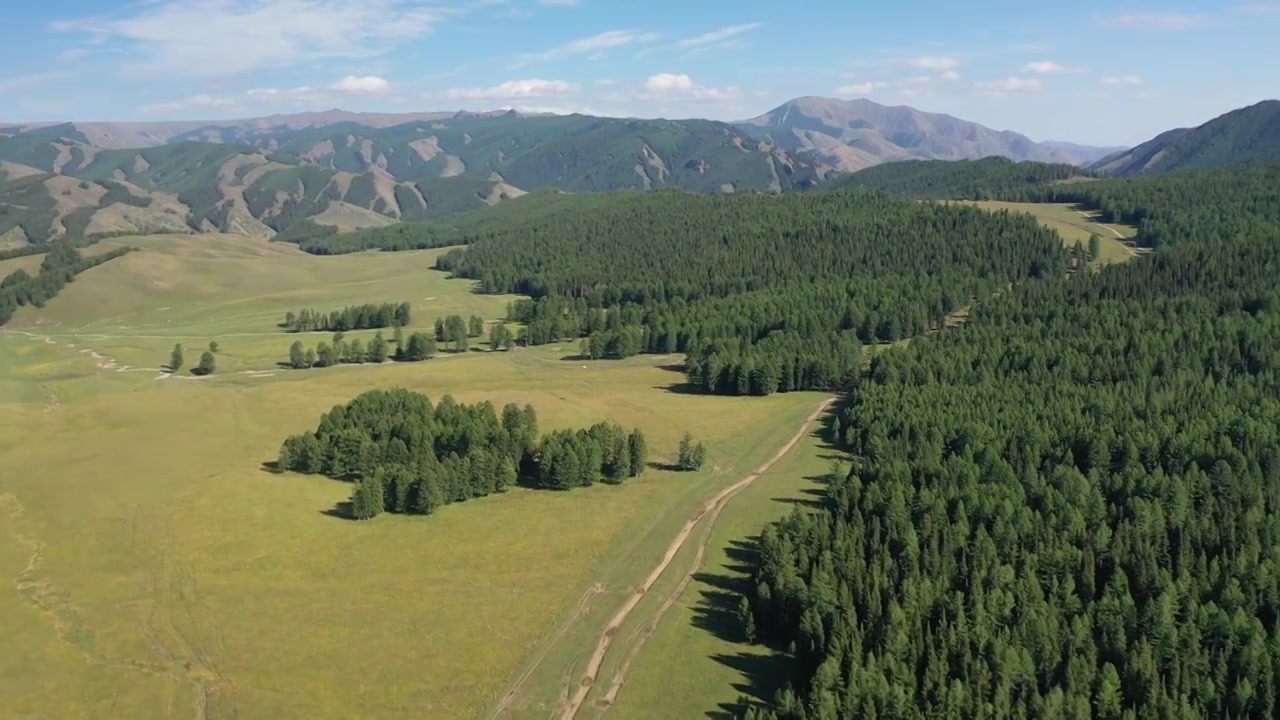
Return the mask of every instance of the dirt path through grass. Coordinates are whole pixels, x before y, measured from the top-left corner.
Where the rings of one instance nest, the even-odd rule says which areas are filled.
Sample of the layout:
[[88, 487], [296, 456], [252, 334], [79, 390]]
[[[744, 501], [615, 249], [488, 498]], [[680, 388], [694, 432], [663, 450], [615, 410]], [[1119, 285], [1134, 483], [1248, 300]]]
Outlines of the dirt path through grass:
[[[597, 641], [597, 645], [577, 686], [560, 713], [561, 720], [572, 720], [577, 714], [594, 684], [603, 661], [618, 631], [650, 589], [663, 574], [702, 521], [712, 524], [730, 500], [766, 472], [800, 442], [835, 399], [827, 399], [814, 410], [793, 437], [770, 458], [750, 474], [716, 494], [687, 522], [669, 545], [662, 559], [624, 604], [610, 619]], [[614, 696], [625, 680], [626, 663], [613, 679], [610, 696]], [[687, 583], [680, 583], [667, 600], [678, 597]], [[667, 601], [653, 620], [654, 624], [673, 603]], [[698, 550], [700, 559], [710, 536], [701, 541]], [[690, 567], [687, 576], [698, 570], [699, 562]]]

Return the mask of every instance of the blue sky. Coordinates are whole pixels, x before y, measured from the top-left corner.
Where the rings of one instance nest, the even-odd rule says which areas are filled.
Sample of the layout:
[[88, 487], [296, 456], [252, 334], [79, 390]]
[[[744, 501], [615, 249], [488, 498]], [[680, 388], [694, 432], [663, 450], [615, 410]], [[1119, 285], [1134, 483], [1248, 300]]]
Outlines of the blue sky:
[[856, 97], [939, 112], [1044, 139], [1130, 145], [1171, 127], [1197, 124], [1236, 107], [1280, 95], [1280, 0], [1170, 3], [1151, 0], [1070, 0], [1066, 2], [903, 0], [888, 3], [812, 0], [785, 3], [751, 0], [187, 0], [50, 0], [5, 3], [0, 62], [1, 121], [215, 119], [323, 109], [386, 111], [516, 108], [644, 117], [705, 117], [728, 120], [752, 117], [796, 96]]

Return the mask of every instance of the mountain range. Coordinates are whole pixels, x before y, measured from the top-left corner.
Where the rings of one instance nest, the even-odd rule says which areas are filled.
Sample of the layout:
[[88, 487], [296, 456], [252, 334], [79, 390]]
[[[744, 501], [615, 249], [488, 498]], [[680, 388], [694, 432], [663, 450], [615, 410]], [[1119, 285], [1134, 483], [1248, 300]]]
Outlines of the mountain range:
[[[492, 112], [355, 113], [338, 110], [237, 120], [138, 123], [76, 122], [0, 126], [0, 249], [70, 234], [221, 231], [264, 236], [321, 225], [346, 230], [442, 216], [487, 206], [546, 187], [575, 192], [677, 187], [697, 193], [774, 192], [813, 187], [864, 168], [902, 160], [957, 160], [999, 156], [1014, 160], [1072, 164], [1124, 175], [1138, 162], [1149, 169], [1163, 164], [1215, 162], [1234, 153], [1268, 148], [1275, 137], [1275, 104], [1189, 130], [1172, 131], [1151, 142], [1162, 143], [1157, 150], [1102, 148], [1059, 142], [1037, 143], [1018, 133], [995, 130], [949, 116], [870, 102], [803, 97], [751, 119], [733, 123], [697, 119], [673, 120]], [[1196, 151], [1204, 134], [1209, 134], [1212, 151]]]

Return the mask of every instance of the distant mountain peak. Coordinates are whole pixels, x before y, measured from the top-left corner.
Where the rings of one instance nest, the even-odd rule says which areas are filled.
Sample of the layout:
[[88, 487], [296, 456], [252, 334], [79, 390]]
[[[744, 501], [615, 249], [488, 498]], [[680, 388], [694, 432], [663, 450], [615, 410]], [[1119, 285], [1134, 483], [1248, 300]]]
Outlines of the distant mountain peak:
[[738, 123], [743, 129], [784, 149], [814, 153], [824, 161], [845, 172], [853, 172], [879, 163], [913, 159], [975, 159], [991, 156], [1002, 156], [1015, 160], [1083, 164], [1107, 154], [1086, 146], [1075, 146], [1075, 150], [1037, 143], [1018, 133], [993, 129], [946, 114], [925, 112], [905, 105], [887, 106], [865, 98], [843, 99], [803, 95], [786, 102], [763, 115]]

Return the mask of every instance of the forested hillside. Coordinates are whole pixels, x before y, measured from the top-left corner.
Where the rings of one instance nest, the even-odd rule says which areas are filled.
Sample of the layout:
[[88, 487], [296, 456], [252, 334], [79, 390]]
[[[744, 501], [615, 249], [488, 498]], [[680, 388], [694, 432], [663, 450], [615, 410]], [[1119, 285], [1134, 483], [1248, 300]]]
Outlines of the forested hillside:
[[43, 307], [46, 302], [55, 296], [80, 273], [125, 254], [131, 250], [127, 247], [85, 258], [70, 241], [57, 241], [51, 245], [40, 266], [38, 273], [33, 276], [21, 269], [17, 270], [0, 280], [0, 326], [6, 325], [19, 307], [28, 306]]
[[977, 160], [915, 160], [887, 163], [862, 170], [834, 183], [833, 187], [861, 187], [926, 199], [980, 200], [1000, 199], [1011, 201], [1022, 201], [1033, 195], [1036, 188], [1052, 183], [1093, 179], [1093, 174], [1070, 164], [1049, 164], [1029, 161], [1017, 162], [1001, 157], [990, 157]]
[[624, 357], [642, 352], [687, 354], [689, 383], [705, 392], [741, 394], [838, 387], [858, 372], [861, 344], [894, 341], [935, 327], [951, 312], [1012, 282], [1061, 273], [1066, 265], [1060, 239], [1027, 216], [988, 213], [971, 208], [925, 204], [866, 191], [770, 196], [701, 196], [675, 191], [585, 197], [534, 221], [470, 228], [456, 238], [470, 246], [441, 255], [436, 266], [457, 276], [478, 280], [482, 292], [527, 294], [533, 299], [513, 304], [510, 318], [526, 324], [524, 340], [532, 345], [583, 337], [582, 354], [591, 357]]
[[1191, 169], [1229, 167], [1246, 163], [1280, 162], [1280, 100], [1268, 100], [1226, 113], [1197, 127], [1171, 130], [1127, 151], [1110, 155], [1092, 165], [1091, 169], [1119, 176], [1144, 175]]
[[1280, 221], [1280, 164], [1261, 164], [1228, 168], [1186, 171], [1161, 176], [1041, 187], [1025, 196], [1032, 201], [1077, 203], [1100, 211], [1102, 221], [1136, 225], [1139, 229], [1138, 242], [1150, 247], [1190, 242], [1213, 243], [1244, 236], [1262, 237], [1274, 232]]
[[914, 340], [909, 347], [880, 354], [838, 410], [836, 438], [855, 458], [847, 476], [832, 483], [822, 512], [799, 513], [763, 531], [742, 616], [747, 634], [789, 652], [797, 680], [766, 708], [750, 708], [746, 717], [800, 719], [866, 717], [1274, 718], [1280, 710], [1280, 410], [1280, 229], [1272, 170], [1253, 169], [1134, 181], [1103, 181], [1078, 188], [1143, 222], [1163, 240], [1154, 256], [1104, 270], [1021, 285], [977, 308], [961, 329]]

